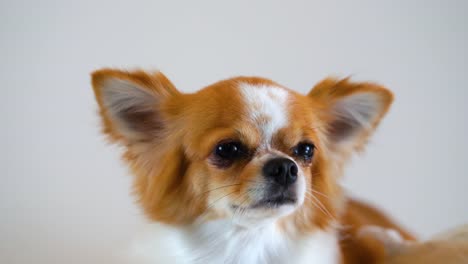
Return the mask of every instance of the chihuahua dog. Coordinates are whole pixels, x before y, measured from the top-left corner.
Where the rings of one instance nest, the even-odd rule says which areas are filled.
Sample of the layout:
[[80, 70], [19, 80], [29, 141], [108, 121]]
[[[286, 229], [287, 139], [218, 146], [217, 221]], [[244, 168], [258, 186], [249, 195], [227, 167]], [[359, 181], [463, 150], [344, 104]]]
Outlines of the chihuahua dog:
[[378, 84], [330, 78], [321, 81], [305, 96], [268, 79], [256, 77], [238, 77], [219, 81], [194, 93], [182, 93], [160, 72], [128, 71], [102, 69], [92, 73], [92, 83], [100, 111], [104, 132], [110, 140], [125, 147], [123, 157], [134, 175], [134, 192], [144, 213], [155, 225], [154, 242], [144, 249], [151, 263], [344, 263], [372, 263], [381, 250], [368, 241], [356, 238], [359, 229], [369, 224], [398, 231], [404, 239], [411, 240], [412, 236], [376, 209], [348, 197], [339, 185], [344, 165], [353, 153], [362, 148], [389, 108], [393, 99], [392, 93]]

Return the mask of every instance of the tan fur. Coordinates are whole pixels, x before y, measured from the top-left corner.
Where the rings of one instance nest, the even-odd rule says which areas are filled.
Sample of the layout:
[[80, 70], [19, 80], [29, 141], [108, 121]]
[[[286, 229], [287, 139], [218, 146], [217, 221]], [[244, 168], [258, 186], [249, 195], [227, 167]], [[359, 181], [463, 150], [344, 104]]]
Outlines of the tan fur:
[[385, 257], [385, 247], [380, 243], [376, 243], [375, 239], [358, 235], [361, 228], [368, 226], [377, 226], [398, 231], [403, 238], [409, 241], [415, 240], [415, 238], [407, 231], [394, 222], [387, 216], [371, 206], [361, 202], [349, 198], [345, 212], [341, 217], [341, 223], [343, 226], [340, 232], [340, 244], [344, 258], [344, 263], [360, 263], [364, 264], [376, 263]]
[[408, 237], [401, 236], [401, 233], [394, 233], [394, 229], [388, 229], [383, 227], [367, 226], [362, 227], [358, 235], [358, 239], [367, 241], [376, 247], [380, 248], [380, 255], [374, 255], [375, 258], [373, 263], [386, 264], [424, 264], [428, 263], [433, 264], [459, 264], [468, 262], [468, 224], [454, 229], [450, 231], [426, 241], [416, 242], [408, 239]]

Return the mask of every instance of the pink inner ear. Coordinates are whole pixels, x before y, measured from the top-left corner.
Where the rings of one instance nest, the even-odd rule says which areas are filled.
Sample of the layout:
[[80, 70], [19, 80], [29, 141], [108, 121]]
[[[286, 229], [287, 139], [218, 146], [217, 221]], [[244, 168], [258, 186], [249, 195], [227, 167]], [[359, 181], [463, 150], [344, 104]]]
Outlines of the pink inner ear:
[[331, 110], [331, 115], [333, 116], [333, 120], [329, 125], [329, 130], [328, 128], [329, 135], [333, 141], [338, 142], [348, 140], [352, 140], [352, 138], [360, 132], [370, 129], [382, 110], [378, 96], [372, 93], [358, 93], [339, 99], [333, 106]]
[[111, 120], [120, 133], [129, 139], [153, 134], [163, 127], [156, 109], [158, 100], [151, 92], [129, 81], [112, 78], [103, 82], [102, 91], [102, 97], [104, 106]]
[[163, 128], [162, 123], [159, 118], [157, 112], [153, 111], [142, 111], [139, 108], [131, 107], [119, 112], [118, 117], [126, 124], [129, 129], [142, 133], [153, 133]]

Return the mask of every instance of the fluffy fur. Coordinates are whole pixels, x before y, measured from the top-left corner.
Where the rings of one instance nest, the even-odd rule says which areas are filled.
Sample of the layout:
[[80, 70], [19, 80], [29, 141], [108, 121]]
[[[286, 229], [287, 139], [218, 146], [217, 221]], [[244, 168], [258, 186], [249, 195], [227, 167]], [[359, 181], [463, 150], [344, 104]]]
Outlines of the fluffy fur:
[[[100, 110], [104, 132], [110, 140], [125, 146], [124, 158], [134, 174], [134, 192], [141, 207], [149, 219], [157, 223], [157, 231], [145, 251], [157, 263], [371, 263], [372, 248], [364, 241], [353, 239], [361, 225], [371, 224], [398, 229], [407, 239], [412, 237], [375, 209], [346, 197], [340, 188], [339, 181], [345, 163], [354, 151], [361, 149], [389, 108], [393, 98], [392, 94], [382, 86], [371, 83], [356, 83], [349, 80], [327, 79], [319, 83], [305, 96], [270, 80], [256, 77], [238, 77], [220, 81], [191, 94], [181, 93], [161, 72], [127, 71], [104, 69], [92, 73], [92, 83]], [[293, 161], [297, 168], [297, 180], [292, 187], [296, 198], [294, 202], [277, 206], [255, 206], [267, 196], [271, 184], [262, 174], [262, 169], [268, 161], [275, 158], [285, 158]], [[243, 158], [230, 163], [220, 160], [214, 151], [217, 145], [227, 141], [240, 142], [246, 151]], [[302, 142], [311, 142], [315, 147], [313, 158], [309, 161], [295, 155], [293, 150]]]
[[384, 254], [376, 257], [376, 263], [385, 264], [415, 264], [419, 263], [450, 264], [459, 264], [468, 262], [468, 224], [446, 232], [429, 240], [420, 242], [408, 241], [401, 237], [399, 233], [392, 229], [386, 229], [381, 227], [369, 226], [361, 228], [358, 235], [358, 239], [366, 239], [373, 240], [373, 243], [382, 247]]

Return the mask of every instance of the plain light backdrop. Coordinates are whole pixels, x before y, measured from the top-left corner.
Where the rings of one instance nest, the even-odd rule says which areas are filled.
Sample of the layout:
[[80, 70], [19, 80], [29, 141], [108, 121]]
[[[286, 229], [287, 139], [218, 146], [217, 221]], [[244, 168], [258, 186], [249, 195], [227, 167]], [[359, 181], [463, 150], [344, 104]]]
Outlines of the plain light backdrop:
[[288, 87], [305, 93], [317, 82], [328, 75], [351, 76], [355, 79], [376, 81], [389, 87], [396, 95], [395, 103], [365, 152], [353, 159], [346, 173], [345, 184], [350, 193], [374, 202], [423, 238], [455, 225], [468, 222], [468, 118], [468, 47], [468, 1], [458, 1], [157, 1], [4, 1], [0, 2], [0, 65], [2, 126], [0, 132], [2, 143], [0, 198], [0, 262], [5, 264], [26, 263], [116, 263], [115, 258], [145, 222], [130, 193], [130, 176], [119, 158], [120, 149], [106, 144], [99, 132], [96, 105], [90, 85], [89, 72], [102, 67], [160, 69], [183, 91], [190, 92], [221, 79], [237, 75], [256, 75], [270, 78]]

